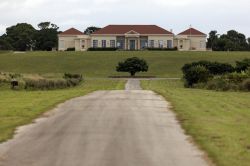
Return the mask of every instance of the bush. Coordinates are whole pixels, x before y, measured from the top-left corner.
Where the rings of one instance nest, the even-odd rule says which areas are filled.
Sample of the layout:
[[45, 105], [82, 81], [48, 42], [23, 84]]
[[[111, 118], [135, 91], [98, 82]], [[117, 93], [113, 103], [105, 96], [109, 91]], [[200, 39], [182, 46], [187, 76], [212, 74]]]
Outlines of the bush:
[[83, 79], [83, 78], [81, 74], [75, 74], [65, 73], [64, 75], [64, 79], [66, 79], [67, 83], [67, 84], [69, 87], [73, 86], [77, 86]]
[[222, 77], [225, 79], [229, 81], [229, 82], [236, 83], [240, 83], [244, 81], [245, 80], [250, 77], [250, 75], [248, 75], [248, 73], [242, 71], [241, 73], [237, 73], [237, 72], [227, 74], [224, 76]]
[[249, 67], [250, 69], [250, 59], [245, 59], [241, 61], [236, 61], [236, 65], [235, 69], [237, 72], [246, 71]]
[[65, 88], [72, 87], [79, 85], [83, 79], [81, 74], [73, 74], [65, 73], [64, 75], [64, 79], [52, 80], [54, 79], [26, 79], [25, 82], [25, 89], [34, 90], [46, 90], [61, 89]]
[[143, 59], [140, 59], [136, 57], [132, 57], [127, 59], [123, 62], [119, 62], [117, 68], [116, 66], [116, 71], [119, 72], [128, 72], [132, 75], [130, 76], [136, 76], [134, 75], [138, 72], [147, 72], [149, 67], [148, 66], [147, 62]]
[[186, 71], [190, 68], [194, 66], [202, 66], [206, 68], [209, 72], [210, 74], [215, 75], [221, 75], [226, 73], [230, 73], [234, 72], [234, 67], [231, 65], [227, 63], [212, 62], [206, 61], [197, 61], [199, 62], [194, 62], [189, 64], [185, 64], [182, 68], [183, 73], [185, 74]]
[[147, 48], [147, 50], [152, 51], [176, 51], [179, 49], [176, 47], [172, 48]]
[[75, 51], [75, 48], [67, 48], [66, 52], [67, 51]]
[[193, 87], [194, 84], [207, 82], [210, 77], [209, 71], [203, 66], [194, 66], [190, 68], [186, 71], [185, 70], [184, 76], [185, 82], [186, 80], [185, 87]]
[[239, 88], [239, 86], [237, 84], [233, 83], [231, 83], [221, 77], [217, 77], [207, 82], [206, 87], [206, 89], [211, 90], [223, 91], [234, 90], [238, 90]]
[[92, 47], [87, 49], [89, 50], [87, 51], [116, 51], [119, 49], [117, 48], [112, 48], [108, 47], [106, 48], [96, 48]]
[[81, 74], [75, 74], [65, 73], [64, 76], [65, 79], [77, 79], [82, 80], [83, 78]]
[[240, 73], [235, 73], [237, 72], [233, 73], [232, 73], [222, 76], [215, 77], [211, 80], [207, 82], [206, 88], [210, 90], [217, 90], [222, 91], [235, 90], [233, 91], [242, 90], [248, 90], [248, 88], [250, 80], [249, 76], [244, 72]]
[[244, 80], [241, 85], [241, 87], [243, 90], [250, 91], [250, 78], [249, 78], [245, 80]]
[[30, 90], [45, 90], [60, 89], [68, 87], [67, 82], [67, 81], [63, 79], [61, 80], [56, 80], [40, 79], [26, 79], [25, 82], [25, 89]]

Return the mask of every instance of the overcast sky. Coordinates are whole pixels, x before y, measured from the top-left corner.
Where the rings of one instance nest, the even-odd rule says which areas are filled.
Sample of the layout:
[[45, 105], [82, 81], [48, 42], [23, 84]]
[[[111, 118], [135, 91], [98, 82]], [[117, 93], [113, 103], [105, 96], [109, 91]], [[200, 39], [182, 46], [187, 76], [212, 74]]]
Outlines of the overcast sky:
[[95, 26], [103, 27], [109, 24], [156, 24], [168, 30], [173, 29], [174, 33], [178, 33], [186, 29], [191, 25], [196, 28], [208, 34], [212, 30], [217, 30], [219, 34], [225, 33], [228, 30], [234, 29], [245, 34], [248, 37], [250, 37], [250, 0], [239, 0], [235, 1], [229, 0], [0, 0], [0, 34], [5, 33], [5, 28], [18, 23], [24, 22], [32, 24], [36, 29], [38, 23], [45, 21], [49, 21], [58, 25], [61, 31], [74, 27], [82, 31], [88, 26], [94, 25]]

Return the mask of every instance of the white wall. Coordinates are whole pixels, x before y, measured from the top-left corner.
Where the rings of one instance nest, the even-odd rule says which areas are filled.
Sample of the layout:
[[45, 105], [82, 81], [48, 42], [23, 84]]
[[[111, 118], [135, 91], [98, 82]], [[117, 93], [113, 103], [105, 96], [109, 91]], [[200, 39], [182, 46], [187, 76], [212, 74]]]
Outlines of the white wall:
[[91, 47], [93, 47], [93, 40], [98, 40], [98, 47], [102, 47], [102, 40], [106, 40], [106, 47], [110, 47], [110, 40], [115, 40], [115, 44], [116, 42], [116, 36], [92, 36], [91, 39]]
[[[148, 36], [148, 41], [153, 40], [154, 40], [154, 47], [157, 48], [159, 47], [159, 41], [163, 41], [163, 47], [166, 48], [167, 48], [167, 41], [170, 40], [172, 41], [172, 48], [174, 45], [174, 41], [173, 43], [174, 37], [175, 36]], [[147, 43], [150, 44], [150, 42]]]

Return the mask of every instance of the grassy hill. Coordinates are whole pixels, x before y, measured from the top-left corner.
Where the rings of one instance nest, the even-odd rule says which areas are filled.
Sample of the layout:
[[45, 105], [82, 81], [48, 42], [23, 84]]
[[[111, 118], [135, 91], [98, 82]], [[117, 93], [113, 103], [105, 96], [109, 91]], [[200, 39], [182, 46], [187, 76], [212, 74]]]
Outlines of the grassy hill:
[[[16, 127], [30, 122], [46, 111], [57, 104], [70, 98], [83, 95], [96, 90], [124, 89], [124, 82], [104, 79], [93, 79], [96, 78], [105, 78], [111, 75], [121, 75], [123, 74], [115, 72], [115, 67], [119, 61], [135, 56], [146, 59], [150, 66], [149, 72], [139, 74], [161, 77], [182, 77], [181, 68], [185, 63], [201, 60], [205, 60], [223, 62], [234, 64], [236, 60], [241, 60], [245, 58], [250, 58], [250, 52], [163, 52], [159, 51], [153, 52], [148, 51], [142, 52], [128, 52], [32, 52], [17, 54], [10, 52], [0, 52], [0, 72], [11, 72], [24, 74], [38, 77], [41, 75], [51, 78], [56, 77], [62, 77], [62, 73], [80, 73], [89, 78], [84, 83], [77, 87], [60, 90], [44, 91], [12, 91], [6, 86], [0, 86], [0, 142], [5, 140], [11, 137]], [[197, 89], [189, 89], [183, 88], [183, 83], [179, 80], [142, 81], [143, 88], [155, 91], [159, 93], [170, 101], [185, 131], [193, 137], [196, 143], [209, 154], [209, 156], [218, 166], [248, 166], [250, 161], [250, 130], [249, 126], [250, 118], [250, 94], [245, 92], [220, 92]]]
[[143, 58], [147, 60], [150, 66], [149, 72], [145, 73], [140, 73], [140, 75], [147, 75], [161, 77], [181, 77], [181, 71], [180, 69], [185, 63], [200, 60], [209, 60], [213, 61], [226, 62], [234, 64], [234, 60], [240, 60], [244, 58], [250, 58], [250, 52], [164, 52], [158, 51], [154, 52], [148, 51], [143, 52], [139, 51], [131, 52], [124, 52], [119, 52], [30, 52], [22, 54], [15, 54], [11, 52], [9, 53], [4, 52], [0, 54], [0, 71], [22, 73], [58, 74], [66, 72], [75, 73], [82, 73], [86, 77], [100, 77], [104, 78], [113, 75], [128, 75], [124, 73], [123, 74], [115, 72], [115, 68], [118, 62], [127, 58], [135, 56]]

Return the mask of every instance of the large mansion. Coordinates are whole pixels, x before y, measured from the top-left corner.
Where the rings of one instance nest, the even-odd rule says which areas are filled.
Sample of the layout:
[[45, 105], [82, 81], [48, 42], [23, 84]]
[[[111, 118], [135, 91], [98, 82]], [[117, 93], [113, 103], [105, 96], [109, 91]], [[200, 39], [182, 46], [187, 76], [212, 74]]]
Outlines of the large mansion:
[[171, 32], [160, 27], [155, 25], [109, 25], [89, 35], [87, 35], [80, 31], [74, 28], [72, 28], [63, 32], [58, 35], [59, 40], [59, 50], [64, 51], [69, 48], [73, 48], [77, 51], [84, 51], [91, 47], [94, 48], [117, 48], [120, 50], [143, 50], [147, 48], [172, 48], [177, 47], [181, 51], [190, 51], [188, 50], [205, 51], [206, 49], [206, 39], [207, 35], [193, 28], [190, 28], [176, 35]]

